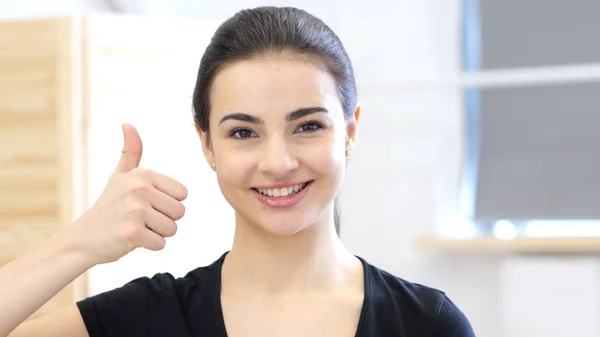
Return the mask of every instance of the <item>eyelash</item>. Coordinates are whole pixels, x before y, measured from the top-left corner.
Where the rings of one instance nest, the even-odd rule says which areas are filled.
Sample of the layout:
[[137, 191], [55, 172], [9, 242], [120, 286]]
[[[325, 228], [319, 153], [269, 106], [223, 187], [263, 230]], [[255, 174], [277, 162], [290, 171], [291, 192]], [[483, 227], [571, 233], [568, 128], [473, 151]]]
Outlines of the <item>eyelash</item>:
[[311, 130], [306, 130], [301, 132], [308, 133], [310, 133], [318, 131], [324, 128], [323, 124], [320, 123], [315, 121], [309, 121], [311, 122], [307, 122], [298, 127], [298, 129], [301, 129], [307, 126], [314, 126], [315, 128]]
[[[314, 129], [310, 130], [301, 131], [301, 133], [311, 133], [316, 132], [324, 128], [322, 124], [315, 121], [310, 121], [312, 122], [307, 122], [298, 127], [297, 130], [305, 128], [306, 126], [310, 126]], [[256, 138], [252, 136], [246, 137], [241, 137], [239, 136], [240, 132], [248, 132], [252, 134], [254, 134], [255, 133], [251, 130], [247, 128], [236, 128], [230, 133], [230, 137], [235, 139], [244, 140], [250, 138]]]

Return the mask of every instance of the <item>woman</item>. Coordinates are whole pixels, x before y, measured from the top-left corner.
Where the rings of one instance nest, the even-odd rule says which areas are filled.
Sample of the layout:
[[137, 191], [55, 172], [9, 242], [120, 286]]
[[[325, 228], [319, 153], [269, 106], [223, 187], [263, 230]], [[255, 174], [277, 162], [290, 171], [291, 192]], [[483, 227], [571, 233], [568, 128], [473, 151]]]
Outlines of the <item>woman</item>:
[[[233, 249], [209, 266], [198, 268], [179, 280], [166, 273], [135, 280], [122, 287], [87, 299], [59, 312], [20, 325], [10, 336], [172, 336], [264, 336], [425, 336], [475, 336], [467, 319], [443, 292], [401, 280], [351, 254], [341, 243], [335, 230], [335, 200], [344, 179], [346, 161], [355, 146], [360, 112], [352, 66], [339, 39], [322, 21], [299, 9], [263, 7], [239, 12], [217, 30], [202, 59], [193, 98], [194, 118], [207, 162], [215, 170], [222, 193], [235, 210], [236, 226]], [[6, 335], [67, 284], [94, 265], [115, 261], [138, 247], [159, 251], [176, 231], [175, 221], [184, 215], [185, 187], [168, 177], [138, 167], [142, 152], [142, 142], [132, 125], [123, 126], [125, 144], [121, 160], [97, 203], [73, 224], [55, 235], [43, 246], [3, 267], [0, 276], [0, 335]]]

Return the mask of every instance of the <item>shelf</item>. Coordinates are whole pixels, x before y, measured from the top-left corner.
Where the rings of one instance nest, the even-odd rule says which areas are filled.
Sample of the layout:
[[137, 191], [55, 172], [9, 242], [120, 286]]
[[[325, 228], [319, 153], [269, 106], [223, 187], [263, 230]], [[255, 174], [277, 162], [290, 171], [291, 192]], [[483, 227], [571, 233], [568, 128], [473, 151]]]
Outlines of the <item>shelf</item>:
[[453, 253], [470, 253], [479, 254], [484, 253], [497, 254], [600, 254], [600, 238], [517, 238], [510, 240], [503, 240], [491, 237], [483, 237], [468, 239], [447, 238], [445, 237], [432, 235], [419, 237], [416, 241], [416, 247], [420, 250], [427, 251]]

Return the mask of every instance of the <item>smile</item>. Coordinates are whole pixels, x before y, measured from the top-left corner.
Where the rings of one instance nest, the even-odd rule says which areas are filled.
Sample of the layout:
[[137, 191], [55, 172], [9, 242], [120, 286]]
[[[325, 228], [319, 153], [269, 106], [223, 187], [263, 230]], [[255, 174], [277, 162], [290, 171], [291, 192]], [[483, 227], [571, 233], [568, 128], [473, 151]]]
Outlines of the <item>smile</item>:
[[284, 197], [292, 195], [301, 191], [307, 186], [308, 182], [306, 183], [298, 184], [291, 186], [282, 188], [264, 189], [260, 188], [254, 189], [257, 191], [262, 194], [266, 196], [275, 197]]
[[268, 206], [275, 207], [290, 207], [300, 202], [307, 194], [313, 181], [314, 180], [292, 185], [274, 188], [252, 188], [259, 200], [259, 201]]

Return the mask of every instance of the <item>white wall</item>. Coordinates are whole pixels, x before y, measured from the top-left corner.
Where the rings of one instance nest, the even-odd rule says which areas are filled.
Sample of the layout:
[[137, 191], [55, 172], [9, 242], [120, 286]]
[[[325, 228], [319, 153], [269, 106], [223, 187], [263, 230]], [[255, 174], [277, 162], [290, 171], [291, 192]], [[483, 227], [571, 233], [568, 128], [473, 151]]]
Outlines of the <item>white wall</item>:
[[[485, 256], [432, 254], [415, 251], [413, 241], [418, 235], [451, 225], [457, 208], [459, 170], [461, 163], [461, 116], [459, 91], [441, 80], [457, 76], [458, 0], [374, 0], [331, 1], [307, 0], [287, 1], [277, 0], [268, 3], [297, 5], [323, 17], [338, 33], [345, 43], [357, 70], [363, 108], [360, 143], [352, 159], [342, 197], [343, 215], [342, 240], [357, 254], [401, 277], [443, 289], [462, 308], [473, 323], [478, 336], [491, 337], [600, 337], [600, 275], [598, 259], [593, 257], [529, 256]], [[96, 274], [99, 289], [117, 284], [137, 272], [171, 271], [180, 275], [183, 267], [169, 265], [169, 254], [185, 254], [190, 265], [208, 259], [179, 250], [151, 255], [159, 264], [130, 267], [147, 260], [150, 254], [143, 253]], [[88, 1], [53, 1], [52, 7], [42, 0], [21, 0], [18, 8], [15, 1], [0, 1], [0, 17], [77, 12], [104, 7]], [[260, 1], [198, 2], [192, 7], [189, 2], [178, 0], [169, 7], [170, 14], [182, 13], [224, 17], [241, 8], [265, 3]], [[164, 2], [149, 1], [145, 11], [164, 11]], [[222, 241], [212, 246], [210, 256], [228, 243]], [[229, 229], [212, 229], [225, 239]], [[180, 140], [194, 142], [188, 131]], [[191, 182], [193, 178], [182, 172], [174, 172]], [[39, 5], [29, 12], [23, 7], [34, 3]], [[158, 164], [159, 152], [155, 152], [151, 160]], [[195, 239], [187, 236], [183, 240], [192, 245]], [[144, 127], [143, 134], [152, 134], [150, 127]], [[209, 191], [217, 193], [213, 185]]]

